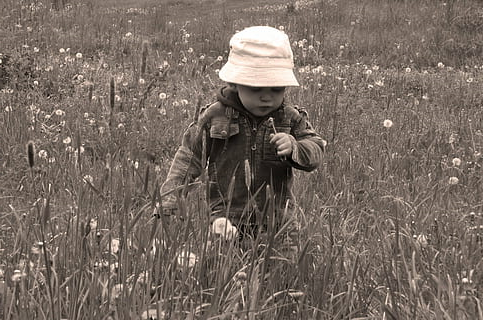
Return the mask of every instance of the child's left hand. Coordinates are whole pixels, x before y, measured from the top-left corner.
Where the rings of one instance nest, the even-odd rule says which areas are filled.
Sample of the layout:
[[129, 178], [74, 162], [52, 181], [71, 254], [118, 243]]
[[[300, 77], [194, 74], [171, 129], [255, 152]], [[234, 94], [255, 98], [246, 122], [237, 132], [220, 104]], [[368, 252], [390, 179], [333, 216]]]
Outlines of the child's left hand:
[[277, 150], [277, 155], [280, 156], [291, 156], [293, 151], [292, 141], [289, 134], [285, 133], [275, 133], [277, 134], [272, 134], [270, 137], [270, 143], [275, 145], [275, 146]]

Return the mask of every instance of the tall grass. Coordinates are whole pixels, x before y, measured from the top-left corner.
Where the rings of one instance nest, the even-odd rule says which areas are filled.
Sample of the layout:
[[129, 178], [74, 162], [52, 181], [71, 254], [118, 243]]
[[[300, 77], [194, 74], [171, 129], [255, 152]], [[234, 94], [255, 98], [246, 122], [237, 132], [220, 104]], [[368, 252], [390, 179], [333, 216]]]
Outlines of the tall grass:
[[[162, 319], [347, 319], [482, 319], [483, 222], [481, 169], [483, 84], [481, 4], [477, 1], [406, 1], [367, 0], [356, 3], [345, 0], [241, 5], [227, 0], [223, 5], [205, 1], [202, 8], [190, 2], [166, 2], [134, 8], [102, 8], [92, 1], [67, 4], [63, 9], [50, 9], [49, 4], [33, 1], [7, 1], [1, 2], [0, 87], [0, 190], [0, 278], [0, 314], [6, 319]], [[292, 39], [300, 88], [289, 91], [288, 102], [307, 108], [312, 123], [328, 142], [324, 162], [314, 174], [298, 173], [295, 190], [300, 207], [297, 218], [302, 228], [294, 250], [287, 250], [283, 235], [270, 232], [266, 237], [237, 243], [213, 232], [207, 207], [204, 175], [191, 186], [192, 192], [179, 200], [180, 217], [165, 217], [158, 192], [185, 127], [197, 116], [197, 109], [213, 101], [215, 89], [221, 85], [216, 73], [226, 60], [229, 36], [252, 23], [282, 26]], [[200, 12], [208, 12], [221, 19], [199, 19]]]

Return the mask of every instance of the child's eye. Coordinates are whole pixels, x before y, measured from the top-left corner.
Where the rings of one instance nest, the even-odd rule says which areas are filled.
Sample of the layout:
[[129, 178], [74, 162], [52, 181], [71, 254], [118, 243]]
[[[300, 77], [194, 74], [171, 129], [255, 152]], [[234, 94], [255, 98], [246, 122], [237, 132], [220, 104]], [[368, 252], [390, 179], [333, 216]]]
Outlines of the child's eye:
[[285, 87], [273, 87], [270, 89], [274, 92], [281, 92], [285, 90]]

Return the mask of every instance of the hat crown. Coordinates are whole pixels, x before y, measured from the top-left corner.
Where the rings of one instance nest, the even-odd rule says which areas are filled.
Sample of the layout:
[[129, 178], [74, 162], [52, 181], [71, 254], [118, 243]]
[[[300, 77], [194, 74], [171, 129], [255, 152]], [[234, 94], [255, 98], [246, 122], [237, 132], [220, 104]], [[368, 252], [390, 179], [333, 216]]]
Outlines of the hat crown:
[[289, 68], [293, 68], [293, 55], [288, 37], [285, 33], [274, 28], [262, 26], [258, 26], [245, 29], [235, 34], [230, 41], [230, 48], [229, 61], [235, 64], [255, 67], [259, 68], [276, 66]]
[[268, 26], [254, 26], [245, 29], [235, 34], [230, 40], [230, 51], [227, 62], [221, 69], [219, 73], [219, 77], [226, 82], [257, 87], [294, 86], [299, 85], [293, 72], [294, 63], [293, 60], [293, 54], [288, 36], [282, 31]]

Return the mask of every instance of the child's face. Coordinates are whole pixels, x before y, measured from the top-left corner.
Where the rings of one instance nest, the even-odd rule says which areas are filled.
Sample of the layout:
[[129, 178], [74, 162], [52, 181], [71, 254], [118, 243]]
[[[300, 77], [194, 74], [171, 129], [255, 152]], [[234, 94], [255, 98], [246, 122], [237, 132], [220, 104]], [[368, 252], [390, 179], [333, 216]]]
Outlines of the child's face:
[[284, 97], [285, 87], [253, 87], [241, 85], [236, 84], [235, 87], [238, 93], [238, 95], [243, 105], [249, 112], [255, 116], [260, 117], [266, 116], [273, 111], [277, 110], [281, 105], [283, 101]]

